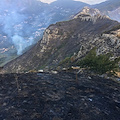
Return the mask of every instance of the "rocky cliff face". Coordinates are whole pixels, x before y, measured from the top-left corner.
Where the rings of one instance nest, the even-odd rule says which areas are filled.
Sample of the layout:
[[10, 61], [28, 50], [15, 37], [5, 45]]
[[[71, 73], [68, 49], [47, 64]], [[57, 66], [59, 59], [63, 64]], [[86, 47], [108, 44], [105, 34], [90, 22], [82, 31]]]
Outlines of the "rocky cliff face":
[[96, 46], [97, 48], [97, 53], [99, 54], [108, 52], [112, 52], [115, 56], [120, 56], [119, 49], [120, 51], [120, 38], [118, 35], [119, 29], [114, 30], [109, 32], [110, 33], [103, 33], [110, 30], [115, 26], [119, 25], [119, 23], [115, 21], [110, 20], [109, 18], [105, 16], [101, 16], [100, 14], [88, 14], [81, 12], [83, 13], [78, 13], [73, 19], [69, 21], [61, 22], [51, 25], [45, 30], [42, 40], [41, 40], [30, 50], [18, 58], [12, 61], [4, 66], [4, 72], [23, 72], [35, 69], [35, 70], [42, 69], [50, 69], [58, 67], [59, 63], [67, 57], [70, 57], [75, 55], [76, 59], [83, 57], [89, 50]]
[[83, 10], [76, 15], [75, 14], [74, 19], [79, 18], [83, 21], [92, 21], [94, 23], [97, 21], [95, 20], [102, 19], [107, 19], [105, 18], [110, 19], [109, 17], [103, 14], [102, 16], [102, 13], [97, 9], [90, 8], [88, 7], [84, 7]]
[[101, 15], [102, 14], [99, 10], [95, 8], [96, 9], [90, 8], [86, 6], [87, 7], [84, 7], [77, 15], [76, 14], [74, 18], [76, 18], [80, 16], [78, 15], [84, 14], [85, 15], [89, 15], [95, 17], [95, 15], [99, 15], [97, 14]]

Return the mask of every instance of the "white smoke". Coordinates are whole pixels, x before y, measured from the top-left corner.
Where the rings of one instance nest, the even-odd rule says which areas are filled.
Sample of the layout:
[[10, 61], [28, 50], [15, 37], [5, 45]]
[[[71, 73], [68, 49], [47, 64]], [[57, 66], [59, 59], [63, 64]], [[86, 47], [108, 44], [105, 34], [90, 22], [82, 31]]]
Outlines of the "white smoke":
[[[33, 38], [31, 36], [28, 40], [22, 39], [24, 38], [18, 35], [14, 35], [12, 38], [12, 40], [17, 50], [17, 54], [20, 55], [21, 55], [24, 49], [29, 46], [33, 44]], [[19, 43], [19, 44], [18, 45], [18, 43]]]
[[[44, 10], [42, 10], [43, 12], [39, 13], [38, 15], [31, 12], [28, 4], [25, 4], [27, 0], [23, 1], [11, 0], [4, 0], [0, 1], [0, 29], [3, 33], [0, 34], [4, 34], [7, 36], [8, 40], [7, 42], [11, 42], [12, 45], [13, 43], [16, 49], [18, 55], [22, 54], [25, 49], [37, 41], [34, 41], [39, 38], [39, 40], [43, 32], [44, 28], [46, 28], [50, 23], [50, 18]], [[37, 2], [37, 0], [34, 0], [34, 3]], [[40, 9], [39, 6], [37, 9]], [[36, 12], [38, 10], [34, 11]], [[32, 5], [31, 3], [30, 5]], [[47, 20], [46, 18], [47, 16]], [[32, 0], [31, 1], [32, 3]]]
[[15, 11], [13, 11], [8, 14], [10, 15], [5, 16], [4, 25], [4, 29], [3, 29], [8, 36], [11, 40], [11, 41], [14, 45], [16, 48], [18, 56], [19, 55], [21, 55], [24, 49], [33, 44], [34, 40], [33, 42], [33, 38], [31, 39], [28, 38], [28, 36], [26, 40], [24, 37], [25, 31], [22, 29], [24, 28], [22, 23], [26, 20], [26, 16], [19, 14]]

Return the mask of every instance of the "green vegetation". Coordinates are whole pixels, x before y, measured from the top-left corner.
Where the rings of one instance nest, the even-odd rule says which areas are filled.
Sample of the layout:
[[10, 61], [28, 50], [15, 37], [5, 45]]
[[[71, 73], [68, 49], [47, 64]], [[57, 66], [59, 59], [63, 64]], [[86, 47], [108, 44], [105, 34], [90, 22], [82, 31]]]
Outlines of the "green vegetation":
[[88, 68], [89, 69], [97, 73], [101, 74], [108, 73], [106, 72], [111, 73], [113, 73], [113, 75], [118, 68], [119, 70], [118, 62], [120, 61], [120, 57], [113, 60], [109, 60], [111, 59], [109, 58], [113, 56], [110, 54], [106, 54], [97, 56], [96, 53], [96, 48], [93, 48], [83, 59], [76, 63], [82, 67]]

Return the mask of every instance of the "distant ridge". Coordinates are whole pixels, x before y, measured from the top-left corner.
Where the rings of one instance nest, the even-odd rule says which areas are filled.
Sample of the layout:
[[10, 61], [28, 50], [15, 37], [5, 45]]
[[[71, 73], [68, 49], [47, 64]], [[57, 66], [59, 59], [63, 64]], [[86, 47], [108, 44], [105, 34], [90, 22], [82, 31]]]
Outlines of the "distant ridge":
[[96, 8], [100, 10], [100, 11], [106, 15], [108, 15], [111, 19], [116, 20], [120, 22], [120, 0], [108, 0], [104, 2], [102, 2], [102, 3], [91, 6], [92, 8]]

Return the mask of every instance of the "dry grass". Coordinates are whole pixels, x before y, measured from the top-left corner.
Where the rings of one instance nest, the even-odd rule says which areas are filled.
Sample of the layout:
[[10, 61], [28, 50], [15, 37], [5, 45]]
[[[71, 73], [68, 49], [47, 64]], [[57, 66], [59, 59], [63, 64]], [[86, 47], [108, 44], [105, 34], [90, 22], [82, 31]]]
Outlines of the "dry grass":
[[118, 32], [117, 35], [118, 38], [120, 38], [120, 32]]
[[116, 72], [116, 74], [119, 78], [120, 76], [120, 72]]
[[38, 71], [34, 70], [30, 70], [30, 71], [27, 72], [29, 73], [36, 73]]

